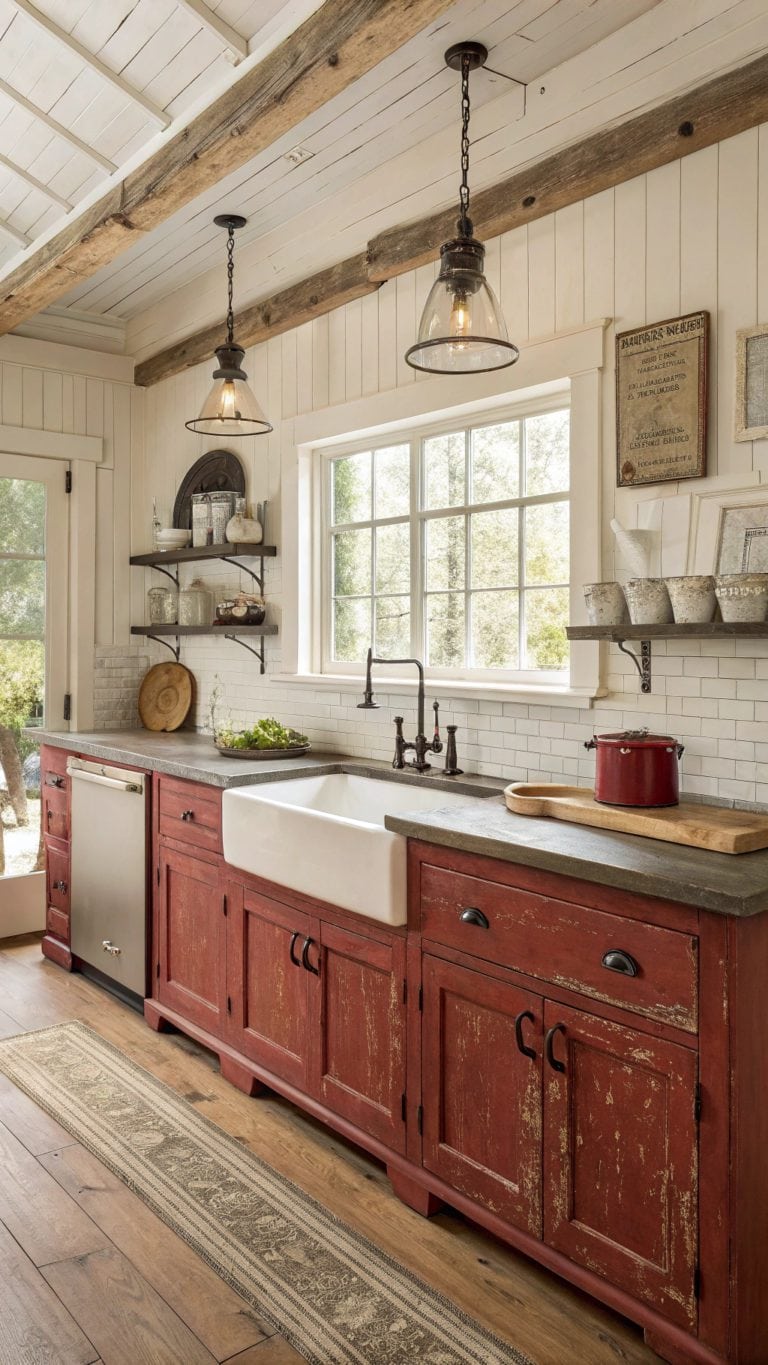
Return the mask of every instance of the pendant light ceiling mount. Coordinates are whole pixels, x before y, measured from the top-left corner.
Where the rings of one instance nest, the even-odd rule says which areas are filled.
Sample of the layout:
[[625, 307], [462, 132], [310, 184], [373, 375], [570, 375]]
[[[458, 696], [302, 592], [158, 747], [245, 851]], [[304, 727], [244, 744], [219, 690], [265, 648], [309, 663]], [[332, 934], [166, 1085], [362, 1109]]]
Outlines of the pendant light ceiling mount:
[[469, 124], [470, 118], [469, 73], [487, 64], [488, 50], [481, 42], [466, 41], [452, 45], [444, 54], [446, 66], [461, 73], [461, 174], [457, 236], [441, 246], [439, 275], [429, 294], [421, 318], [417, 341], [406, 353], [405, 360], [414, 368], [431, 373], [478, 373], [513, 365], [519, 357], [519, 349], [508, 340], [507, 330], [498, 302], [483, 273], [485, 248], [473, 235], [473, 226], [469, 213]]
[[215, 349], [218, 364], [213, 373], [214, 383], [197, 418], [186, 422], [185, 426], [194, 432], [209, 435], [241, 436], [266, 434], [273, 430], [272, 425], [268, 422], [248, 384], [248, 377], [242, 366], [246, 351], [234, 339], [233, 289], [234, 285], [234, 233], [246, 225], [247, 219], [241, 215], [221, 214], [214, 217], [214, 225], [227, 230], [227, 268], [228, 302], [226, 319], [227, 335], [225, 343]]

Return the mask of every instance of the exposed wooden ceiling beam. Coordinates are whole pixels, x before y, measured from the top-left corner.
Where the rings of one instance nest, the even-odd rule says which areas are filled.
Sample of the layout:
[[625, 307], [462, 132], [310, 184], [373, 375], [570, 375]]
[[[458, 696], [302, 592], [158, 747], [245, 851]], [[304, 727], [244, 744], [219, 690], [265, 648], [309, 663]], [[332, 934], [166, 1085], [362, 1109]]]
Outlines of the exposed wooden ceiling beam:
[[0, 79], [0, 93], [23, 109], [33, 117], [44, 124], [53, 133], [65, 141], [76, 150], [84, 154], [110, 174], [116, 169], [116, 164], [90, 146], [74, 133], [49, 115], [4, 81]]
[[[381, 283], [369, 280], [365, 253], [361, 253], [249, 307], [236, 315], [235, 335], [239, 344], [248, 347], [293, 328], [378, 289]], [[149, 386], [212, 357], [216, 346], [223, 343], [226, 325], [222, 322], [200, 331], [137, 366], [135, 373], [135, 383], [140, 386]]]
[[204, 0], [176, 0], [177, 4], [199, 20], [202, 25], [220, 41], [225, 56], [235, 65], [248, 54], [248, 42], [238, 32], [207, 5]]
[[95, 54], [85, 47], [76, 39], [56, 24], [27, 0], [7, 0], [17, 10], [60, 45], [72, 52], [118, 92], [140, 106], [151, 120], [163, 129], [171, 123], [171, 117], [161, 109], [120, 75], [109, 67]]
[[126, 247], [258, 154], [390, 55], [450, 6], [451, 0], [329, 0], [261, 62], [251, 68], [215, 102], [92, 207], [72, 221], [0, 282], [2, 301], [0, 331], [7, 332], [24, 319], [40, 311], [109, 262]]
[[[479, 238], [495, 237], [768, 120], [768, 54], [604, 132], [600, 132], [535, 163], [502, 182], [473, 195], [469, 212]], [[416, 221], [384, 231], [368, 243], [370, 278], [383, 281], [409, 271], [438, 257], [440, 244], [456, 234], [456, 205]]]
[[[471, 213], [477, 234], [488, 239], [502, 233], [768, 120], [768, 55], [607, 131], [598, 133], [535, 164], [502, 183], [479, 193], [472, 198]], [[246, 309], [238, 318], [237, 335], [242, 345], [253, 345], [362, 295], [390, 278], [437, 258], [441, 243], [456, 233], [456, 206], [417, 221], [388, 230], [370, 241], [366, 252]], [[223, 321], [146, 360], [136, 367], [135, 383], [148, 387], [210, 357], [223, 334]], [[330, 283], [335, 272], [341, 272], [350, 291], [345, 297], [336, 296]], [[317, 294], [321, 305], [307, 312], [306, 302]]]

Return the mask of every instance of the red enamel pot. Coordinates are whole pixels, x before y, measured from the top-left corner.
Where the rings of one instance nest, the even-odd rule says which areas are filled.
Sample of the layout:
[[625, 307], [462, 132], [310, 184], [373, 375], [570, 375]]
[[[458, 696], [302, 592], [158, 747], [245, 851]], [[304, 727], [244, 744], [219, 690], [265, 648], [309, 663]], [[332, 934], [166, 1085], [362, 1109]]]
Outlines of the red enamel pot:
[[595, 801], [605, 804], [638, 807], [660, 807], [676, 805], [679, 801], [679, 761], [685, 747], [669, 735], [654, 735], [645, 730], [596, 735], [584, 744], [587, 750], [596, 749]]

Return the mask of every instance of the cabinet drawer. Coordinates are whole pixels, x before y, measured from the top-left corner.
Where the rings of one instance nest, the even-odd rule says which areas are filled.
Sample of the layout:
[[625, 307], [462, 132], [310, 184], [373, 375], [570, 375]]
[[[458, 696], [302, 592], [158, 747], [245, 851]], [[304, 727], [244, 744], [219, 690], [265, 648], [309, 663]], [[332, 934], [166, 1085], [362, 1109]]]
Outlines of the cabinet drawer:
[[185, 842], [215, 852], [221, 852], [221, 803], [220, 794], [216, 789], [202, 787], [198, 784], [160, 777], [159, 786], [159, 831], [161, 836]]
[[[692, 1032], [697, 1030], [697, 939], [692, 935], [559, 900], [424, 863], [421, 869], [421, 929], [428, 939]], [[635, 968], [634, 976], [605, 965], [606, 955], [622, 954], [607, 961], [617, 968]]]
[[68, 944], [70, 939], [70, 921], [69, 916], [56, 907], [50, 905], [47, 907], [46, 920], [46, 925], [47, 931]]
[[44, 770], [42, 780], [42, 795], [43, 829], [45, 835], [62, 840], [69, 840], [69, 805], [68, 778], [58, 773]]
[[49, 907], [53, 907], [68, 917], [70, 908], [70, 857], [68, 844], [59, 844], [46, 838], [46, 881], [47, 903]]

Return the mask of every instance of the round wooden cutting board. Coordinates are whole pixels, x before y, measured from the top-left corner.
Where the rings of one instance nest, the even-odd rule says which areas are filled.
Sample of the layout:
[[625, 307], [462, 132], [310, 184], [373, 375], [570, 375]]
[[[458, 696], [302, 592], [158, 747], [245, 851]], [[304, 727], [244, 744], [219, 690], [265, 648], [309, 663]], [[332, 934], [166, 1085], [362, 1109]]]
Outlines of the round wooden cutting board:
[[192, 675], [186, 667], [174, 662], [154, 665], [146, 674], [141, 684], [138, 701], [139, 714], [144, 727], [152, 731], [174, 731], [180, 727], [188, 714], [192, 701]]

